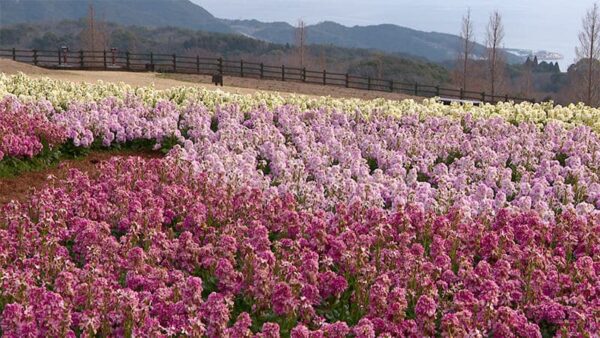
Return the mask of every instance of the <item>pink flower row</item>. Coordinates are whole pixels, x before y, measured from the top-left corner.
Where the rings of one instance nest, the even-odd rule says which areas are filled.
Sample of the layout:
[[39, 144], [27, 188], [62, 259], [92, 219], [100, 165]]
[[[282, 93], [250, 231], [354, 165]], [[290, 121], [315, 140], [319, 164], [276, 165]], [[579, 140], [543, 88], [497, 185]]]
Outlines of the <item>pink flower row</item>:
[[544, 334], [575, 336], [596, 335], [600, 329], [600, 220], [591, 214], [564, 214], [549, 223], [533, 213], [514, 213], [503, 209], [493, 218], [463, 218], [458, 210], [440, 216], [410, 207], [395, 211], [358, 204], [336, 206], [335, 212], [300, 208], [292, 196], [268, 197], [259, 189], [237, 190], [196, 174], [176, 160], [115, 159], [103, 165], [101, 177], [93, 179], [75, 170], [67, 179], [33, 195], [27, 203], [6, 205], [0, 213], [0, 328], [6, 337], [34, 336], [169, 336], [248, 337], [317, 337], [434, 336], [454, 336], [539, 337]]
[[[302, 201], [303, 206], [331, 209], [338, 203], [360, 202], [370, 206], [400, 209], [409, 204], [443, 213], [456, 206], [470, 215], [492, 214], [503, 208], [511, 208], [517, 211], [535, 211], [547, 220], [565, 211], [600, 214], [600, 137], [589, 127], [566, 128], [560, 124], [549, 123], [542, 128], [530, 123], [522, 123], [516, 126], [500, 118], [473, 120], [468, 114], [461, 120], [433, 117], [420, 119], [415, 115], [394, 118], [375, 113], [368, 119], [343, 112], [331, 112], [326, 109], [301, 110], [293, 106], [242, 110], [237, 106], [219, 107], [212, 113], [200, 101], [181, 108], [169, 101], [160, 101], [151, 109], [133, 97], [122, 100], [107, 98], [97, 102], [71, 103], [65, 111], [53, 111], [47, 103], [41, 102], [9, 112], [8, 116], [22, 116], [25, 122], [31, 115], [66, 130], [66, 137], [77, 147], [106, 146], [147, 139], [158, 146], [166, 139], [183, 145], [172, 156], [190, 163], [199, 172], [206, 172], [212, 179], [225, 181], [236, 187], [251, 186], [275, 195], [290, 193]], [[28, 128], [19, 125], [19, 134], [3, 136], [12, 149], [22, 149], [13, 144], [25, 146], [26, 153], [34, 154], [41, 149], [41, 142], [29, 142], [28, 134], [36, 141], [40, 138], [37, 132], [25, 132]], [[24, 107], [13, 99], [7, 99], [4, 107], [12, 105]]]
[[66, 129], [49, 120], [49, 117], [53, 111], [52, 106], [48, 103], [23, 104], [15, 98], [11, 96], [6, 96], [0, 103], [0, 161], [6, 157], [25, 157], [30, 158], [41, 152], [46, 142], [49, 148], [63, 143], [66, 139]]

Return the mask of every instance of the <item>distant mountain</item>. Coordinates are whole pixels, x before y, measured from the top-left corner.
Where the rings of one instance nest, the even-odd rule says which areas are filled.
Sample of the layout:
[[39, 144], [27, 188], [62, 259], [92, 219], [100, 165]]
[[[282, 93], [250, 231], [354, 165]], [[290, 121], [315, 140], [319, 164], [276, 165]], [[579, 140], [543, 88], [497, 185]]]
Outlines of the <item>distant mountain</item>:
[[[334, 22], [327, 21], [314, 25], [310, 25], [306, 27], [307, 42], [315, 44], [331, 44], [351, 48], [358, 48], [375, 49], [390, 53], [399, 53], [422, 57], [434, 62], [442, 63], [456, 58], [457, 50], [461, 42], [460, 37], [451, 34], [432, 32], [425, 32], [390, 24], [348, 27]], [[277, 43], [293, 43], [295, 27], [285, 22], [264, 23], [254, 20], [223, 20], [235, 31], [251, 37]], [[476, 43], [473, 53], [475, 58], [481, 58], [485, 56], [485, 46]], [[522, 63], [526, 58], [508, 53], [504, 53], [509, 63]]]
[[[284, 22], [265, 23], [254, 20], [229, 20], [216, 18], [203, 8], [187, 0], [4, 0], [0, 0], [0, 26], [19, 23], [35, 23], [66, 20], [77, 20], [86, 16], [89, 3], [93, 3], [98, 16], [108, 21], [124, 25], [132, 25], [152, 27], [168, 26], [224, 33], [237, 33], [257, 39], [280, 44], [294, 44], [294, 26]], [[438, 63], [448, 62], [456, 57], [456, 52], [461, 40], [457, 35], [432, 32], [425, 32], [390, 24], [347, 27], [334, 22], [325, 22], [307, 27], [307, 43], [312, 44], [335, 45], [340, 47], [371, 49], [423, 58]], [[523, 63], [525, 58], [505, 52], [508, 63]], [[484, 46], [477, 44], [474, 51], [475, 57], [483, 57], [485, 52]]]
[[[129, 51], [135, 53], [146, 53], [151, 51], [157, 54], [176, 54], [180, 56], [198, 56], [210, 58], [224, 57], [229, 60], [243, 60], [247, 62], [263, 63], [267, 65], [284, 65], [292, 67], [300, 67], [298, 50], [291, 45], [272, 43], [238, 34], [215, 33], [174, 27], [163, 27], [151, 28], [139, 26], [126, 26], [108, 22], [104, 30], [110, 42], [110, 47], [114, 47], [121, 51]], [[303, 66], [310, 70], [320, 70], [325, 69], [330, 72], [351, 74], [374, 78], [381, 77], [404, 83], [417, 83], [436, 85], [447, 85], [450, 77], [448, 70], [441, 65], [416, 58], [372, 50], [340, 47], [331, 45], [308, 45], [305, 50]], [[25, 23], [0, 26], [0, 49], [14, 48], [21, 49], [55, 50], [61, 46], [68, 46], [70, 50], [76, 51], [85, 48], [80, 35], [87, 26], [86, 20], [64, 20], [59, 22], [43, 23]]]
[[93, 2], [96, 15], [104, 20], [125, 25], [133, 25], [153, 27], [170, 26], [217, 32], [230, 33], [234, 31], [227, 24], [216, 18], [203, 8], [187, 0], [49, 0], [0, 0], [0, 25], [6, 25], [18, 23], [36, 23], [66, 20], [77, 20], [87, 15], [89, 4]]

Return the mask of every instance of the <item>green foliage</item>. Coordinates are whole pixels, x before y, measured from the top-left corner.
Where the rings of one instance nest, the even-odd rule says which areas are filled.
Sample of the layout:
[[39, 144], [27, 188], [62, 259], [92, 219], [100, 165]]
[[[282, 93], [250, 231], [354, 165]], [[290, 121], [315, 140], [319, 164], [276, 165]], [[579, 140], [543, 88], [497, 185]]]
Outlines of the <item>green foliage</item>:
[[376, 158], [369, 157], [368, 159], [367, 157], [367, 163], [369, 167], [370, 173], [371, 174], [373, 174], [375, 170], [379, 168], [378, 166], [378, 162]]
[[19, 29], [15, 27], [16, 28], [4, 28], [0, 29], [0, 45], [5, 45], [7, 46], [16, 45], [20, 43], [23, 32]]
[[539, 325], [541, 333], [543, 338], [548, 338], [555, 337], [558, 330], [558, 326], [550, 323], [545, 320], [543, 320]]
[[554, 158], [554, 160], [557, 160], [560, 164], [560, 165], [564, 167], [566, 165], [566, 161], [570, 155], [560, 152], [559, 153], [558, 152]]
[[331, 297], [321, 302], [315, 309], [317, 313], [325, 318], [327, 322], [332, 323], [339, 321], [345, 322], [350, 326], [356, 325], [361, 318], [365, 315], [366, 310], [356, 299], [359, 286], [358, 280], [354, 277], [351, 277], [346, 279], [348, 280], [348, 288], [338, 297]]
[[[154, 151], [155, 141], [151, 140], [137, 140], [119, 144], [114, 144], [110, 147], [105, 147], [101, 145], [100, 141], [97, 141], [88, 148], [75, 146], [71, 141], [65, 143], [52, 149], [49, 148], [46, 142], [42, 142], [44, 146], [41, 152], [32, 158], [14, 157], [6, 157], [0, 161], [0, 178], [4, 178], [13, 177], [25, 172], [42, 170], [56, 165], [63, 160], [82, 158], [86, 156], [92, 151], [104, 151], [108, 152], [117, 151], [129, 151], [133, 152], [150, 151]], [[170, 137], [163, 140], [160, 150], [163, 154], [166, 153], [176, 145], [177, 141], [175, 137]]]
[[62, 152], [58, 149], [51, 150], [45, 146], [41, 153], [32, 158], [28, 158], [6, 157], [0, 161], [0, 178], [11, 177], [15, 176], [22, 172], [38, 170], [57, 164], [62, 157]]
[[443, 84], [449, 82], [449, 72], [442, 66], [424, 61], [407, 58], [401, 58], [386, 55], [384, 56], [372, 56], [352, 62], [348, 69], [349, 73], [365, 77], [393, 79], [393, 80], [405, 83], [414, 83], [416, 82], [426, 84]]
[[506, 167], [510, 169], [511, 169], [511, 181], [514, 182], [520, 182], [522, 177], [522, 174], [518, 169], [517, 165], [511, 162], [510, 158], [508, 161], [507, 159]]
[[218, 291], [218, 279], [213, 273], [208, 270], [200, 268], [201, 267], [197, 267], [192, 274], [192, 276], [198, 277], [202, 279], [202, 288], [203, 286], [202, 296], [205, 301], [211, 293]]
[[271, 172], [271, 167], [270, 165], [271, 161], [267, 159], [260, 156], [257, 159], [257, 170], [262, 171], [265, 176], [269, 175]]
[[445, 158], [443, 157], [438, 157], [435, 162], [435, 164], [443, 163], [449, 166], [455, 162], [457, 160], [463, 157], [462, 153], [458, 150], [451, 150]]
[[211, 119], [210, 129], [214, 132], [216, 133], [218, 130], [219, 126], [219, 122], [217, 117], [215, 116], [214, 115]]

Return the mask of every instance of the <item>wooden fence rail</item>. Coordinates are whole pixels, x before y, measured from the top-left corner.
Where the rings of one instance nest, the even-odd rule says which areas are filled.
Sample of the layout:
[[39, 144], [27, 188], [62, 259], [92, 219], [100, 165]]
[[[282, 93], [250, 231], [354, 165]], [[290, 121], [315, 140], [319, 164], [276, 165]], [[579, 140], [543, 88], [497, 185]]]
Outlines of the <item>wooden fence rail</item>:
[[385, 79], [358, 76], [346, 73], [337, 73], [324, 70], [311, 70], [306, 68], [292, 67], [284, 65], [276, 66], [242, 60], [228, 60], [221, 58], [208, 58], [197, 56], [182, 56], [174, 54], [140, 53], [132, 53], [128, 51], [119, 51], [115, 49], [98, 51], [38, 50], [22, 50], [14, 49], [0, 49], [0, 57], [9, 58], [15, 61], [28, 63], [47, 68], [90, 70], [145, 71], [208, 75], [216, 75], [249, 78], [299, 82], [364, 90], [401, 93], [424, 97], [440, 97], [489, 103], [494, 103], [502, 101], [513, 101], [517, 103], [526, 101], [533, 102], [535, 100], [507, 95], [492, 95], [485, 92], [479, 92], [415, 83], [406, 83]]

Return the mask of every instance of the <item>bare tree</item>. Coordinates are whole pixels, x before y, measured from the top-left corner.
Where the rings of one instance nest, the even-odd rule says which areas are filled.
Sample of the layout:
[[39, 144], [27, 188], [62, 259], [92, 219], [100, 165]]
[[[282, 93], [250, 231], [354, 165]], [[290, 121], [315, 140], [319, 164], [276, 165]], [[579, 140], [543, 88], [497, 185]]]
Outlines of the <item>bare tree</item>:
[[327, 59], [325, 50], [325, 46], [321, 45], [319, 49], [319, 61], [320, 69], [326, 70], [325, 69], [327, 68]]
[[501, 74], [503, 66], [503, 59], [501, 51], [501, 47], [504, 37], [504, 28], [501, 15], [498, 11], [494, 11], [490, 16], [489, 22], [486, 31], [486, 44], [488, 55], [488, 64], [490, 87], [492, 98], [494, 97], [498, 84], [501, 79]]
[[300, 68], [305, 66], [305, 57], [306, 35], [306, 25], [304, 21], [300, 19], [296, 28], [295, 37], [296, 41], [296, 45], [298, 52], [298, 56]]
[[90, 1], [88, 12], [86, 19], [86, 26], [81, 33], [81, 44], [84, 50], [90, 50], [97, 50], [95, 51], [106, 49], [108, 42], [108, 35], [106, 25], [103, 20], [97, 20], [95, 10], [93, 5]]
[[577, 57], [579, 62], [583, 61], [585, 64], [585, 76], [583, 80], [585, 95], [585, 103], [589, 105], [594, 105], [598, 103], [598, 84], [599, 80], [598, 76], [600, 52], [600, 8], [596, 2], [587, 12], [582, 21], [582, 30], [579, 35], [580, 46], [576, 48]]
[[467, 88], [467, 79], [469, 72], [469, 63], [474, 47], [474, 32], [473, 23], [471, 17], [471, 13], [470, 8], [466, 15], [462, 19], [461, 31], [460, 36], [462, 40], [459, 54], [460, 74], [460, 87], [466, 90]]

